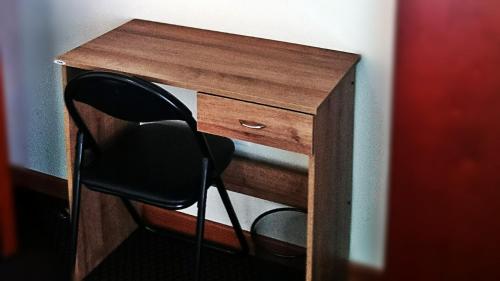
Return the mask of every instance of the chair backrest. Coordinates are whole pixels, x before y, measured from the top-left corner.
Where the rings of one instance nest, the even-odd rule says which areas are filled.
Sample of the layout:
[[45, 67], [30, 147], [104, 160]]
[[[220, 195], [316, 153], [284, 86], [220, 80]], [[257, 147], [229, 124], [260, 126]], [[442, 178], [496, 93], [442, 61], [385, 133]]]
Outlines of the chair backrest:
[[89, 144], [93, 148], [97, 149], [98, 147], [85, 122], [80, 115], [75, 105], [75, 101], [86, 104], [110, 116], [127, 121], [136, 122], [149, 122], [169, 120], [181, 120], [186, 122], [197, 138], [203, 152], [209, 154], [208, 149], [205, 142], [201, 136], [196, 130], [196, 122], [192, 115], [191, 111], [180, 101], [167, 91], [156, 85], [136, 77], [132, 77], [120, 74], [105, 72], [86, 72], [76, 77], [69, 82], [65, 89], [64, 98], [68, 112], [78, 128], [82, 132], [89, 143], [84, 144], [87, 148]]

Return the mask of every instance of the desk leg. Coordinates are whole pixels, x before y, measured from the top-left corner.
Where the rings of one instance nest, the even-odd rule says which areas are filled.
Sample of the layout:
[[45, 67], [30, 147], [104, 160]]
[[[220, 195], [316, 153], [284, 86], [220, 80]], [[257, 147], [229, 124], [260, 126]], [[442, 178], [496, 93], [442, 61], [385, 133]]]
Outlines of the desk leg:
[[[82, 185], [81, 206], [78, 238], [77, 257], [74, 280], [81, 280], [89, 273], [124, 240], [134, 231], [137, 227], [119, 198], [94, 192]], [[82, 116], [88, 124], [89, 128], [99, 142], [111, 136], [119, 130], [123, 128], [127, 123], [110, 118], [93, 110], [89, 107], [78, 107]], [[65, 133], [66, 143], [68, 186], [69, 202], [71, 202], [72, 194], [72, 188], [73, 163], [77, 130], [73, 122], [69, 117], [68, 113], [65, 110]], [[63, 83], [63, 87], [79, 70], [67, 67], [62, 67]]]
[[353, 69], [342, 81], [326, 101], [320, 107], [314, 121], [313, 142], [313, 153], [309, 161], [308, 204], [308, 230], [306, 276], [306, 281], [313, 281], [346, 280], [347, 266], [349, 257], [350, 237], [352, 185], [352, 159], [354, 100], [354, 83], [355, 73]]

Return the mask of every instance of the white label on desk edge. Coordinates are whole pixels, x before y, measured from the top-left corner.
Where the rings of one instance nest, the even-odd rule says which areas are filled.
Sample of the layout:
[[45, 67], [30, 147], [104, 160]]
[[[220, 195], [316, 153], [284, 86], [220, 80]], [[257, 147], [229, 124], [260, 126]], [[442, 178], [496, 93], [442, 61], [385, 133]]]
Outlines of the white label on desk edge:
[[54, 59], [54, 63], [60, 65], [66, 65], [66, 62], [65, 61], [56, 59], [55, 61]]

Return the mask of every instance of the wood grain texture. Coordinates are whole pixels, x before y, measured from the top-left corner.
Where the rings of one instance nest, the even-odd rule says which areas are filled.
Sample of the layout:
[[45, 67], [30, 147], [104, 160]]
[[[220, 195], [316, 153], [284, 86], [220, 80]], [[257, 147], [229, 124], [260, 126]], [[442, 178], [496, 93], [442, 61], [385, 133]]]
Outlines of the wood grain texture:
[[6, 121], [5, 117], [4, 104], [2, 61], [0, 59], [0, 257], [9, 257], [15, 254], [17, 250], [17, 243], [16, 230], [15, 215], [14, 200], [11, 183], [11, 176], [9, 168]]
[[[198, 130], [216, 135], [220, 135], [288, 150], [305, 154], [311, 154], [312, 144], [313, 116], [311, 115], [237, 100], [202, 93], [198, 93], [197, 97], [198, 119]], [[244, 127], [240, 122], [261, 124], [266, 127], [259, 129]]]
[[133, 20], [85, 44], [58, 57], [69, 66], [93, 70], [105, 70], [135, 75], [152, 81], [214, 94], [292, 110], [314, 114], [321, 103], [325, 100], [345, 74], [359, 59], [359, 55], [288, 43], [186, 27], [138, 20]]
[[[310, 155], [309, 177], [271, 168], [267, 173], [262, 165], [232, 165], [233, 173], [247, 174], [246, 178], [229, 177], [230, 187], [255, 194], [264, 192], [263, 188], [269, 187], [267, 199], [277, 198], [296, 182], [289, 196], [282, 197], [293, 205], [304, 205], [304, 195], [302, 187], [307, 177], [307, 206], [309, 210], [308, 225], [308, 247], [307, 280], [330, 280], [334, 277], [342, 277], [348, 253], [349, 241], [350, 206], [352, 165], [353, 94], [354, 68], [359, 59], [358, 55], [294, 44], [140, 20], [133, 20], [59, 57], [68, 66], [89, 70], [104, 70], [138, 76], [147, 80], [207, 93], [198, 95], [199, 130], [276, 147]], [[96, 125], [97, 131], [104, 135], [116, 129], [114, 124], [107, 128], [107, 122], [89, 113]], [[268, 126], [260, 131], [242, 127], [239, 120], [261, 123]], [[259, 190], [255, 186], [262, 184], [257, 176], [249, 177], [250, 172], [276, 178], [271, 180]], [[285, 184], [274, 191], [272, 185], [281, 179]], [[74, 135], [71, 125], [67, 119], [67, 136]], [[72, 151], [68, 150], [68, 159], [73, 159]], [[74, 140], [68, 140], [72, 150]], [[115, 219], [122, 220], [122, 215], [117, 215]]]
[[[80, 221], [79, 225], [77, 259], [77, 264], [75, 270], [74, 280], [81, 280], [90, 272], [124, 240], [128, 237], [131, 232], [137, 227], [119, 198], [112, 196], [94, 192], [82, 185]], [[89, 106], [79, 105], [76, 106], [82, 117], [88, 125], [89, 129], [95, 137], [97, 142], [102, 142], [112, 136], [128, 124], [100, 113]], [[76, 134], [76, 127], [66, 111], [65, 123], [66, 131], [66, 147], [68, 163], [68, 191], [70, 202], [72, 197], [72, 182], [74, 153]], [[75, 69], [63, 67], [63, 86], [79, 71]]]
[[279, 166], [263, 162], [247, 159], [240, 157], [234, 157], [232, 161], [223, 174], [223, 179], [227, 189], [267, 200], [305, 209], [307, 209], [307, 172]]
[[307, 277], [306, 281], [319, 280], [345, 280], [349, 256], [351, 212], [352, 182], [352, 160], [354, 108], [354, 91], [355, 71], [353, 68], [336, 88], [331, 95], [319, 109], [314, 121], [314, 134], [313, 138], [314, 154], [310, 159], [308, 205]]

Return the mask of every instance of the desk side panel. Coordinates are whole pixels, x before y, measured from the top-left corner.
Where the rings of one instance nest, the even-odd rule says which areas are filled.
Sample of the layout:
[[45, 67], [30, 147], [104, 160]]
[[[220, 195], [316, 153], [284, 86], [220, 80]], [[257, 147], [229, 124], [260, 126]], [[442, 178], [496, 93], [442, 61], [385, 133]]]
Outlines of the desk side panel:
[[[74, 280], [81, 280], [96, 267], [100, 263], [135, 230], [137, 226], [131, 218], [123, 204], [119, 198], [91, 191], [83, 185], [81, 199], [81, 206], [79, 226], [77, 254], [77, 259], [74, 276]], [[78, 109], [82, 117], [86, 121], [89, 128], [98, 141], [102, 141], [109, 137], [126, 126], [125, 122], [100, 114], [95, 110], [88, 107], [79, 106]], [[72, 198], [72, 181], [75, 146], [77, 129], [66, 110], [65, 111], [65, 132], [67, 161], [68, 183], [68, 191], [70, 202]], [[64, 88], [69, 80], [80, 72], [78, 69], [67, 67], [62, 67]]]
[[353, 129], [354, 113], [354, 86], [355, 72], [354, 67], [320, 108], [314, 122], [313, 143], [314, 154], [310, 159], [308, 203], [308, 232], [306, 276], [306, 281], [346, 280], [347, 268], [349, 255], [351, 214], [352, 180]]

